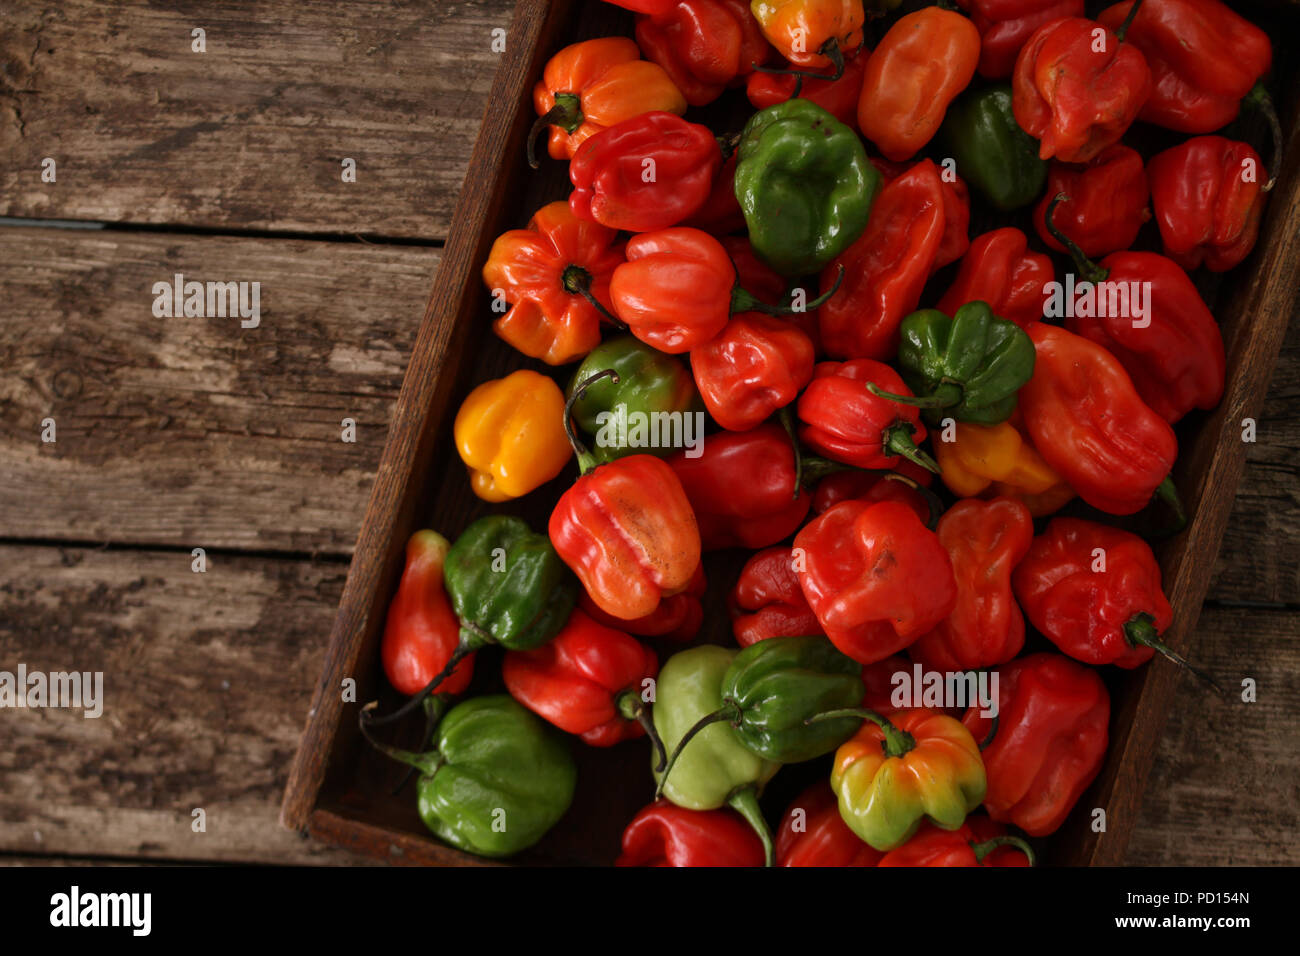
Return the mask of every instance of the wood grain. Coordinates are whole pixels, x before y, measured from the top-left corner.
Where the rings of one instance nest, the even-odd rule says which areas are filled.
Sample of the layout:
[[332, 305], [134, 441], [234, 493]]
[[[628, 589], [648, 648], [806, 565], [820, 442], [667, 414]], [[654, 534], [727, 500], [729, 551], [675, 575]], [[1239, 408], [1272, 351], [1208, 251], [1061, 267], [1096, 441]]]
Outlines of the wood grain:
[[[492, 76], [502, 54], [492, 51], [493, 30], [509, 26], [512, 0], [352, 0], [346, 3], [271, 4], [248, 0], [221, 3], [71, 0], [7, 0], [0, 46], [0, 215], [430, 238], [445, 237]], [[42, 160], [50, 156], [57, 162], [57, 182], [41, 182]], [[356, 159], [356, 182], [342, 182], [343, 158]], [[206, 53], [192, 51], [192, 29], [206, 30]]]
[[[12, 318], [0, 324], [0, 450], [5, 480], [0, 483], [0, 534], [8, 538], [349, 553], [387, 430], [387, 422], [439, 255], [435, 249], [356, 244], [39, 229], [0, 229], [0, 296]], [[154, 318], [152, 285], [179, 272], [192, 279], [260, 281], [262, 317], [258, 328], [241, 329], [239, 318]], [[43, 444], [41, 421], [54, 418], [57, 442]], [[344, 417], [356, 421], [356, 442], [342, 441]]]

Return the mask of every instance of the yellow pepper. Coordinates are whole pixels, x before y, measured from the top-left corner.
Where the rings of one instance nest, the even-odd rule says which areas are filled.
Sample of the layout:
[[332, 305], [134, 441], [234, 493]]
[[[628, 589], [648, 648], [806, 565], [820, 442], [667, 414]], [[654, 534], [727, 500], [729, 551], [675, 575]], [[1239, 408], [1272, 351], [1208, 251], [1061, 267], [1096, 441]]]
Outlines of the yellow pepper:
[[519, 370], [501, 379], [488, 381], [473, 389], [459, 409], [454, 424], [454, 437], [458, 452], [468, 468], [473, 492], [485, 501], [499, 502], [522, 496], [561, 473], [571, 454], [563, 423], [565, 398], [553, 380], [531, 370]]
[[1021, 500], [1035, 517], [1053, 513], [1074, 497], [1076, 493], [1047, 463], [1016, 427], [1018, 415], [1009, 420], [995, 425], [979, 425], [959, 422], [954, 425], [955, 441], [943, 441], [941, 434], [934, 443], [935, 454], [945, 485], [959, 497], [1004, 496]]

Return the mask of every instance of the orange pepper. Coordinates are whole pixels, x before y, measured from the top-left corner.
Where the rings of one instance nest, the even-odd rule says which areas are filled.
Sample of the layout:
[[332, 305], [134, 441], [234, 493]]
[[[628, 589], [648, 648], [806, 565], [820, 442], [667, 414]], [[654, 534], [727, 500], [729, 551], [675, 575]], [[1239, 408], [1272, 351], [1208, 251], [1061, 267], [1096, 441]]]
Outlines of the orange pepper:
[[788, 60], [797, 66], [819, 68], [833, 67], [839, 75], [844, 68], [844, 55], [859, 48], [863, 41], [864, 6], [862, 0], [751, 0], [751, 10], [767, 40]]
[[979, 425], [959, 422], [954, 425], [955, 441], [942, 441], [946, 429], [937, 429], [934, 450], [944, 484], [958, 497], [1009, 497], [1022, 501], [1034, 517], [1052, 514], [1075, 496], [1075, 492], [1046, 462], [1020, 430], [1018, 412], [1011, 420], [994, 425]]
[[534, 371], [520, 369], [507, 377], [482, 383], [468, 395], [458, 412], [454, 424], [454, 438], [458, 451], [469, 470], [472, 489], [483, 501], [498, 502], [522, 496], [558, 475], [569, 461], [570, 451], [562, 423], [565, 403], [564, 396], [554, 381]]
[[950, 102], [971, 82], [980, 56], [980, 34], [970, 20], [958, 13], [936, 7], [927, 7], [898, 19], [868, 59], [857, 111], [860, 131], [890, 160], [901, 161], [912, 158], [938, 131]]
[[686, 99], [664, 69], [655, 63], [640, 59], [640, 51], [635, 41], [626, 37], [607, 37], [580, 42], [564, 48], [548, 61], [541, 80], [534, 88], [534, 105], [539, 117], [529, 137], [529, 165], [538, 166], [532, 152], [535, 136], [543, 126], [550, 126], [548, 152], [553, 159], [571, 159], [582, 142], [606, 128], [649, 111], [666, 111], [681, 116], [687, 109]]

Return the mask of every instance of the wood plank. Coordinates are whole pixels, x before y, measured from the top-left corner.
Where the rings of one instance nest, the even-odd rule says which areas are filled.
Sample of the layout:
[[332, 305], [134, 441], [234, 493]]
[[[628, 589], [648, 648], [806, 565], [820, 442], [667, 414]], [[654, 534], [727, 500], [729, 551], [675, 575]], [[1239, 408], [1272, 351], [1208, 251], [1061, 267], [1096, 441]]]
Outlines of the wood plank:
[[[503, 55], [492, 50], [493, 30], [509, 27], [513, 0], [471, 0], [467, 2], [356, 0], [346, 3], [267, 3], [251, 0], [212, 4], [159, 4], [138, 0], [105, 4], [94, 0], [8, 0], [0, 49], [0, 215], [433, 238], [445, 236], [494, 73]], [[42, 160], [50, 156], [57, 162], [57, 182], [41, 181]], [[342, 182], [343, 158], [356, 159], [356, 182]], [[193, 52], [191, 30], [203, 28], [207, 52]]]
[[[0, 298], [11, 316], [0, 328], [0, 533], [8, 538], [350, 553], [398, 389], [439, 256], [438, 249], [379, 245], [23, 228], [0, 230]], [[154, 318], [152, 286], [178, 272], [194, 280], [260, 281], [261, 325], [245, 329], [238, 318]], [[55, 419], [57, 442], [42, 443], [42, 420]], [[355, 443], [342, 441], [344, 417], [357, 422]]]
[[[70, 710], [4, 710], [5, 746], [0, 749], [0, 850], [13, 854], [288, 863], [355, 863], [361, 859], [280, 828], [276, 819], [279, 803], [346, 570], [343, 564], [214, 555], [205, 574], [193, 573], [188, 553], [0, 546], [0, 667], [13, 673], [21, 661], [32, 671], [103, 671], [104, 713], [96, 720]], [[199, 806], [207, 812], [206, 833], [192, 832], [192, 810]]]

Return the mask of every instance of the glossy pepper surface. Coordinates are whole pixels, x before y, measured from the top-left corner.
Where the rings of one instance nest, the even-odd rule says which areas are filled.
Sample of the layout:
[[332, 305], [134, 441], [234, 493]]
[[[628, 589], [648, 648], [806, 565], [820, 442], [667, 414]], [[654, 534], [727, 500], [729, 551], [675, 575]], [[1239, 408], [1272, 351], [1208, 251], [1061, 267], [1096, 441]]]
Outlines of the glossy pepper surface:
[[583, 612], [598, 622], [633, 634], [678, 642], [690, 641], [697, 635], [703, 621], [702, 600], [706, 591], [706, 581], [702, 564], [696, 570], [684, 591], [664, 597], [654, 611], [643, 617], [625, 620], [613, 617], [596, 606], [585, 592], [579, 594], [579, 605]]
[[814, 346], [807, 334], [786, 319], [752, 312], [734, 315], [716, 337], [690, 351], [691, 366], [699, 392], [712, 418], [726, 430], [743, 431], [758, 426], [778, 410], [790, 404], [813, 377]]
[[610, 310], [609, 282], [615, 268], [624, 261], [623, 248], [614, 230], [575, 218], [566, 202], [557, 201], [540, 208], [524, 230], [510, 230], [496, 239], [483, 269], [482, 278], [496, 300], [511, 307], [493, 326], [497, 335], [522, 353], [556, 366], [582, 357], [600, 342], [602, 313]]
[[1040, 195], [1047, 177], [1047, 163], [1038, 156], [1038, 143], [1018, 125], [1012, 107], [1012, 91], [1009, 84], [999, 83], [962, 94], [952, 104], [943, 123], [943, 141], [949, 153], [956, 161], [958, 170], [973, 188], [997, 209], [1005, 211], [1017, 209], [1030, 204]]
[[810, 786], [795, 799], [785, 813], [776, 838], [776, 865], [788, 867], [868, 867], [877, 865], [882, 854], [860, 839], [844, 822], [839, 811], [837, 797], [823, 779]]
[[958, 0], [959, 6], [968, 11], [972, 21], [980, 35], [980, 55], [978, 70], [981, 75], [991, 79], [1007, 78], [1012, 75], [1018, 54], [1029, 38], [1040, 26], [1058, 19], [1084, 16], [1084, 0]]
[[570, 159], [584, 141], [599, 131], [646, 112], [661, 110], [682, 115], [688, 103], [663, 68], [652, 62], [641, 60], [638, 45], [629, 37], [606, 37], [581, 42], [565, 47], [549, 60], [533, 93], [534, 106], [539, 118], [534, 131], [549, 127], [548, 153], [556, 160]]
[[927, 819], [943, 829], [958, 830], [968, 814], [984, 800], [986, 789], [985, 771], [975, 739], [958, 720], [923, 709], [897, 711], [887, 719], [878, 717], [864, 722], [859, 732], [836, 751], [830, 783], [838, 798], [841, 816], [852, 831], [877, 850], [890, 851], [906, 843]]
[[1249, 254], [1257, 238], [1265, 197], [1262, 186], [1268, 177], [1258, 154], [1249, 144], [1217, 136], [1197, 136], [1150, 158], [1147, 169], [1152, 185], [1152, 201], [1165, 255], [1187, 271], [1202, 266], [1216, 273], [1232, 269]]
[[569, 175], [574, 188], [569, 200], [571, 210], [577, 218], [597, 222], [612, 229], [641, 232], [663, 229], [683, 221], [697, 212], [708, 198], [723, 161], [718, 142], [707, 127], [691, 123], [668, 111], [653, 111], [625, 120], [590, 137], [576, 150], [569, 165]]
[[459, 409], [454, 422], [454, 437], [458, 451], [469, 471], [471, 486], [476, 495], [486, 501], [499, 502], [522, 496], [557, 476], [568, 462], [569, 455], [561, 421], [565, 400], [557, 385], [549, 378], [531, 370], [521, 369], [503, 378], [483, 383], [470, 392]]
[[[940, 173], [941, 193], [943, 200], [944, 228], [932, 267], [932, 271], [959, 260], [970, 248], [969, 228], [971, 215], [969, 190], [965, 181], [951, 168], [946, 168]], [[881, 175], [883, 184], [887, 185], [908, 171], [916, 164], [904, 162], [897, 163], [878, 157], [871, 157], [871, 161]]]
[[1054, 269], [1049, 255], [1029, 251], [1025, 234], [1015, 227], [1004, 227], [983, 234], [971, 241], [969, 250], [963, 258], [956, 277], [935, 308], [946, 315], [953, 315], [964, 304], [975, 301], [986, 301], [997, 316], [1012, 321], [1023, 328], [1042, 319], [1045, 299], [1044, 285], [1054, 280]]
[[1095, 671], [1055, 653], [1034, 653], [999, 668], [997, 726], [975, 706], [969, 709], [962, 721], [974, 736], [983, 742], [993, 732], [992, 742], [982, 751], [988, 786], [983, 804], [993, 820], [1014, 824], [1032, 836], [1044, 836], [1058, 829], [1102, 765], [1108, 743], [1109, 698], [1105, 686]]
[[868, 57], [858, 108], [858, 125], [864, 136], [876, 145], [886, 158], [897, 161], [909, 159], [936, 135], [952, 100], [971, 82], [980, 54], [980, 36], [971, 21], [957, 12], [936, 7], [927, 7], [899, 18]]
[[875, 663], [905, 648], [953, 612], [957, 599], [957, 587], [950, 558], [939, 537], [927, 529], [908, 506], [892, 501], [873, 503], [850, 501], [840, 503], [813, 520], [798, 533], [793, 544], [804, 553], [804, 567], [797, 572], [804, 594], [830, 640], [844, 653], [863, 664]]
[[1160, 568], [1148, 543], [1131, 532], [1081, 519], [1055, 518], [1035, 541], [1012, 577], [1016, 596], [1033, 625], [1069, 656], [1092, 665], [1114, 664], [1128, 670], [1147, 662], [1156, 651], [1152, 644], [1172, 623], [1173, 612], [1162, 590]]
[[1150, 219], [1148, 177], [1141, 155], [1134, 149], [1118, 143], [1106, 148], [1082, 166], [1053, 162], [1050, 167], [1046, 192], [1034, 211], [1035, 229], [1048, 248], [1065, 251], [1064, 245], [1049, 233], [1045, 222], [1046, 210], [1058, 194], [1067, 197], [1054, 207], [1053, 224], [1089, 256], [1103, 256], [1132, 246], [1143, 223]]
[[[411, 535], [406, 548], [406, 563], [397, 592], [389, 606], [381, 646], [381, 656], [386, 676], [394, 688], [403, 695], [415, 695], [445, 667], [459, 643], [459, 625], [443, 584], [444, 563], [450, 544], [444, 537], [430, 530], [421, 530]], [[473, 674], [473, 655], [468, 655], [441, 684], [442, 693], [459, 694], [466, 688]]]
[[752, 73], [754, 64], [765, 62], [770, 49], [750, 11], [748, 0], [677, 0], [657, 14], [638, 17], [635, 32], [637, 44], [648, 59], [662, 66], [691, 106], [703, 106], [718, 98], [729, 84]]
[[906, 844], [884, 855], [876, 865], [884, 867], [1020, 867], [1033, 865], [1032, 850], [1026, 842], [1017, 837], [1007, 835], [1004, 827], [983, 816], [972, 815], [956, 830], [944, 830], [926, 822]]
[[809, 100], [830, 113], [843, 124], [857, 130], [857, 106], [868, 56], [864, 53], [846, 59], [845, 69], [838, 78], [819, 78], [761, 71], [751, 72], [746, 81], [746, 92], [750, 102], [755, 108], [762, 109], [784, 102], [796, 96]]
[[927, 493], [934, 476], [932, 472], [903, 460], [896, 471], [884, 472], [855, 470], [831, 474], [819, 481], [813, 493], [813, 509], [818, 515], [844, 500], [860, 500], [868, 502], [894, 500], [909, 506], [927, 526], [932, 526], [937, 520], [943, 504], [934, 502]]
[[956, 422], [952, 434], [952, 441], [935, 441], [935, 456], [940, 466], [943, 483], [959, 497], [997, 495], [1014, 498], [1023, 502], [1035, 517], [1052, 513], [1075, 497], [1075, 493], [1058, 473], [1044, 460], [1025, 433], [1022, 419], [1017, 415], [1010, 421], [988, 426]]
[[862, 45], [865, 12], [862, 0], [751, 0], [751, 10], [765, 37], [788, 61], [802, 67], [841, 69], [844, 55]]
[[735, 181], [736, 194], [747, 223], [750, 242], [759, 257], [781, 275], [792, 277], [816, 272], [851, 245], [865, 230], [880, 179], [855, 132], [811, 101], [797, 98], [760, 110], [750, 118], [741, 135]]
[[986, 501], [967, 498], [956, 503], [940, 518], [936, 531], [951, 560], [958, 594], [952, 613], [910, 646], [909, 655], [930, 670], [949, 671], [977, 670], [1002, 664], [1014, 658], [1024, 645], [1025, 621], [1012, 593], [1011, 574], [1030, 548], [1033, 537], [1032, 515], [1023, 503], [1006, 497]]
[[821, 634], [820, 623], [805, 598], [794, 567], [795, 559], [790, 547], [771, 547], [757, 552], [747, 560], [729, 596], [728, 603], [735, 640], [744, 648], [763, 640], [784, 636]]
[[761, 841], [746, 821], [734, 811], [727, 809], [701, 811], [682, 808], [666, 800], [657, 800], [640, 811], [625, 829], [622, 838], [622, 851], [616, 862], [616, 866], [635, 867], [760, 867], [764, 865], [764, 848]]

